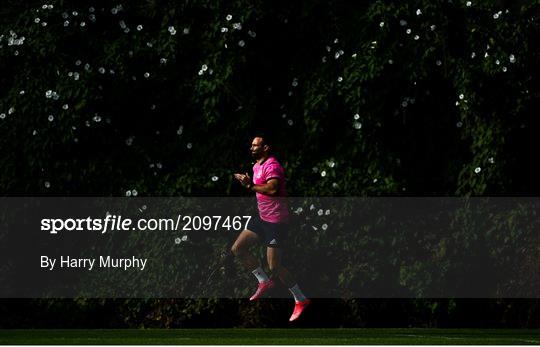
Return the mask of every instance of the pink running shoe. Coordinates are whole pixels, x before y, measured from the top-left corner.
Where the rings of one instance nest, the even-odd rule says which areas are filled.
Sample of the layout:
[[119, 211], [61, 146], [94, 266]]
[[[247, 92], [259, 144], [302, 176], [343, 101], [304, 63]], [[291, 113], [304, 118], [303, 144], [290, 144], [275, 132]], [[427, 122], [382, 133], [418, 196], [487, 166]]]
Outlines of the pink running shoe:
[[275, 284], [273, 280], [269, 280], [258, 284], [258, 287], [256, 292], [251, 296], [249, 300], [252, 301], [256, 300], [263, 296], [263, 294], [269, 290], [273, 289], [275, 286]]
[[306, 300], [300, 302], [296, 302], [295, 305], [294, 310], [289, 320], [291, 322], [297, 320], [305, 309], [305, 308], [311, 304], [311, 300], [310, 299], [306, 299]]

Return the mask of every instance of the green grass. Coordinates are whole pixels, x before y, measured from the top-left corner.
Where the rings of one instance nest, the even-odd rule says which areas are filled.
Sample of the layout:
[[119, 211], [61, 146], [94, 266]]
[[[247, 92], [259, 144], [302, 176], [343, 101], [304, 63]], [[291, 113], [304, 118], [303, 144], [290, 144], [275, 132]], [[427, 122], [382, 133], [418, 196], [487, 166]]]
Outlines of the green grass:
[[166, 329], [128, 330], [112, 329], [108, 330], [98, 329], [82, 330], [78, 329], [66, 330], [49, 329], [37, 330], [22, 330], [0, 330], [0, 344], [158, 344], [228, 344], [232, 345], [239, 344], [372, 344], [451, 344], [455, 345], [476, 344], [498, 344], [513, 345], [540, 344], [540, 330], [511, 329]]

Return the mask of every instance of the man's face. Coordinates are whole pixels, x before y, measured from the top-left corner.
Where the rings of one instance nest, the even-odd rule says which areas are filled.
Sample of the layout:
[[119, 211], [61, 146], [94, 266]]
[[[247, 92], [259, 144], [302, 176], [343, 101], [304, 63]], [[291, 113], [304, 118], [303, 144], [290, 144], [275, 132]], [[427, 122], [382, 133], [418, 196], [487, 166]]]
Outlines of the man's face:
[[257, 159], [261, 158], [265, 154], [269, 147], [265, 145], [263, 139], [260, 137], [255, 137], [252, 142], [250, 150], [252, 155], [255, 159]]

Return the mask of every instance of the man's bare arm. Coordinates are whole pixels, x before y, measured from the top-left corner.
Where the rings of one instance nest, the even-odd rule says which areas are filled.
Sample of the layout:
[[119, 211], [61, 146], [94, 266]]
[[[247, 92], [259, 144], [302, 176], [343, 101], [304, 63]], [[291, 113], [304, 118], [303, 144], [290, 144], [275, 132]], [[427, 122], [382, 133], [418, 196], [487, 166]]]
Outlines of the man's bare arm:
[[239, 173], [233, 175], [243, 186], [247, 188], [251, 191], [271, 196], [278, 194], [279, 184], [279, 179], [275, 178], [270, 179], [264, 184], [253, 184], [250, 177], [248, 173], [244, 174], [237, 174]]
[[277, 194], [278, 192], [279, 185], [279, 181], [277, 178], [273, 178], [269, 180], [268, 180], [266, 184], [252, 184], [249, 188], [251, 191], [267, 195], [273, 196]]

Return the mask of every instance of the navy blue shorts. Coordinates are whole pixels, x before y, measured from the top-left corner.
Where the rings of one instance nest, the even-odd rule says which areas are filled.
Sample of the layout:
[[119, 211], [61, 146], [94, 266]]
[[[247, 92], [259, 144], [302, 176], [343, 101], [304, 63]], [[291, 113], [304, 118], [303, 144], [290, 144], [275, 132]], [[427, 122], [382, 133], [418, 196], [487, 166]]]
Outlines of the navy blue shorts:
[[288, 223], [272, 223], [262, 220], [259, 216], [255, 216], [250, 219], [249, 223], [246, 228], [247, 229], [257, 234], [261, 240], [265, 243], [267, 247], [278, 248], [282, 247], [282, 243], [284, 239], [287, 228]]

